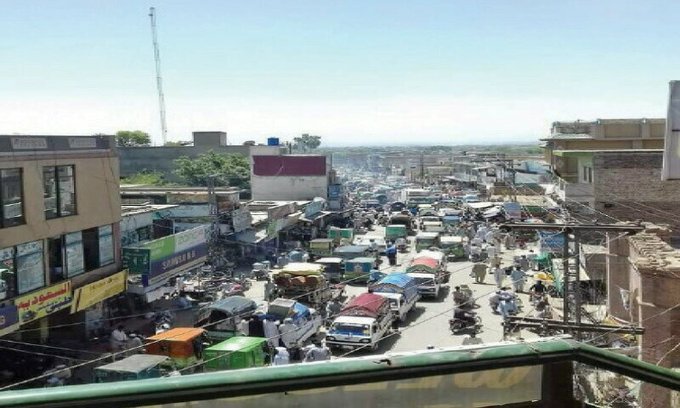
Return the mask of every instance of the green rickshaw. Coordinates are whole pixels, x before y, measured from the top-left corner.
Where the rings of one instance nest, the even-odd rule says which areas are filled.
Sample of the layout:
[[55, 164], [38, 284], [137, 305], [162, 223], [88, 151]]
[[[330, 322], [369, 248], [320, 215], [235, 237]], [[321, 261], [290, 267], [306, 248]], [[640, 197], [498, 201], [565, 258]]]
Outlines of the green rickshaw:
[[215, 371], [239, 369], [264, 366], [269, 363], [271, 352], [266, 338], [241, 336], [234, 337], [209, 347], [204, 350], [204, 371]]

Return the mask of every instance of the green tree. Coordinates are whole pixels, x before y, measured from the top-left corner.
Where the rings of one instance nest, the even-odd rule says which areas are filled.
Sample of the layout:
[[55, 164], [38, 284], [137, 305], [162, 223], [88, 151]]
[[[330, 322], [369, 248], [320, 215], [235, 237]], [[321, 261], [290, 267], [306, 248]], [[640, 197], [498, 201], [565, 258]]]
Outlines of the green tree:
[[144, 171], [129, 176], [127, 177], [121, 178], [121, 184], [149, 185], [164, 185], [165, 181], [162, 173], [155, 171], [142, 170]]
[[176, 168], [174, 172], [189, 185], [194, 186], [206, 186], [209, 178], [211, 175], [215, 177], [215, 185], [236, 187], [244, 189], [249, 188], [250, 172], [250, 165], [248, 160], [245, 156], [236, 154], [218, 154], [211, 150], [195, 158], [191, 158], [184, 156], [177, 159], [174, 162]]
[[138, 130], [133, 131], [119, 131], [115, 134], [117, 146], [122, 147], [134, 147], [151, 146], [151, 139], [148, 133]]
[[303, 134], [299, 137], [295, 137], [293, 140], [293, 149], [304, 152], [318, 148], [321, 144], [321, 137], [315, 135]]

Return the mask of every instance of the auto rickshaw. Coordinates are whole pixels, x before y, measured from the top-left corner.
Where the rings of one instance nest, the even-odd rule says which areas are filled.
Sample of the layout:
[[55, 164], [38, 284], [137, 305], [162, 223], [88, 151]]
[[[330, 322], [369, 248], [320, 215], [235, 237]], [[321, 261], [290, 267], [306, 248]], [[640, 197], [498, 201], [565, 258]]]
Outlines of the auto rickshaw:
[[195, 327], [205, 327], [208, 339], [215, 341], [221, 341], [240, 334], [238, 329], [238, 325], [243, 318], [250, 317], [257, 309], [257, 303], [251, 299], [240, 296], [231, 296], [212, 303], [205, 307], [199, 310]]
[[202, 353], [205, 330], [201, 328], [183, 327], [177, 327], [147, 338], [145, 348], [147, 354], [160, 355], [170, 357], [177, 368], [182, 369], [195, 364], [202, 358]]
[[416, 251], [421, 252], [419, 251], [425, 250], [432, 247], [439, 247], [439, 233], [435, 232], [421, 232], [416, 235], [415, 240], [415, 247]]
[[271, 271], [271, 263], [268, 261], [259, 262], [253, 263], [251, 273], [251, 277], [256, 279], [257, 281], [262, 280], [268, 278]]
[[463, 245], [463, 238], [458, 236], [441, 236], [440, 239], [439, 247], [446, 255], [448, 261], [465, 260], [465, 251]]
[[234, 337], [209, 347], [204, 350], [205, 361], [204, 368], [205, 371], [214, 371], [239, 369], [264, 366], [270, 362], [271, 351], [268, 345], [266, 338], [241, 336], [239, 337]]
[[103, 383], [154, 378], [159, 378], [165, 374], [167, 365], [171, 365], [171, 359], [166, 356], [155, 355], [151, 354], [136, 354], [112, 363], [94, 368], [94, 383]]
[[371, 270], [377, 269], [376, 259], [372, 257], [359, 257], [345, 261], [345, 272], [344, 276], [346, 281], [353, 283], [365, 283], [368, 281]]

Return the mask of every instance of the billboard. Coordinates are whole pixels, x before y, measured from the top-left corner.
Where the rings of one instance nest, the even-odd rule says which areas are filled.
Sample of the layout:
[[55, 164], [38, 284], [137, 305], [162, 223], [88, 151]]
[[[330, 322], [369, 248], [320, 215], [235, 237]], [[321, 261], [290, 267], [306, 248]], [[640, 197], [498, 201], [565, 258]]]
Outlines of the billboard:
[[539, 247], [541, 252], [562, 253], [565, 241], [565, 237], [563, 233], [548, 232], [544, 231], [538, 231], [539, 243]]
[[144, 286], [147, 286], [154, 279], [162, 278], [167, 273], [192, 263], [207, 255], [206, 226], [200, 226], [179, 233], [141, 244], [133, 248], [123, 248], [123, 257], [124, 265], [131, 274], [141, 274]]

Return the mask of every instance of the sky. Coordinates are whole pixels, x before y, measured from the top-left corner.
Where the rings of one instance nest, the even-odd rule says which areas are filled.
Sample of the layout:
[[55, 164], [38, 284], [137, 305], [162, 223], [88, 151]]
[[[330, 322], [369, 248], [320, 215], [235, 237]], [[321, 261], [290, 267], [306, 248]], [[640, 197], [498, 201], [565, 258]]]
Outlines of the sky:
[[85, 0], [0, 0], [0, 134], [94, 134], [139, 129], [151, 134], [155, 144], [161, 144], [161, 134], [148, 7], [156, 7], [169, 140], [191, 140], [191, 131], [226, 130], [230, 144], [276, 137], [287, 140], [304, 133], [320, 135], [325, 146], [498, 143], [533, 142], [548, 135], [552, 121], [603, 118], [665, 117], [669, 80], [680, 79], [677, 26], [679, 1], [569, 0], [428, 1], [372, 0], [171, 1]]

